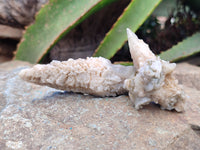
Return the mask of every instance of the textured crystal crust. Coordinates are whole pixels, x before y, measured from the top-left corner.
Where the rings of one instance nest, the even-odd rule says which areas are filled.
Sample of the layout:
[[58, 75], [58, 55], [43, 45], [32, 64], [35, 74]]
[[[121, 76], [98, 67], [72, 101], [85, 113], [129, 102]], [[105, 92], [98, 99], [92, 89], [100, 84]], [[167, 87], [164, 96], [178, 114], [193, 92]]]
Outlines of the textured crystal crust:
[[162, 60], [154, 55], [146, 44], [141, 40], [137, 39], [136, 35], [127, 28], [128, 39], [130, 50], [131, 55], [133, 59], [133, 62], [135, 66], [136, 72], [135, 76], [125, 80], [124, 84], [124, 88], [128, 90], [130, 99], [134, 102], [136, 109], [142, 108], [142, 106], [151, 103], [149, 102], [154, 102], [161, 105], [161, 108], [169, 110], [175, 109], [176, 111], [180, 112], [184, 110], [184, 105], [185, 95], [183, 91], [179, 85], [177, 80], [173, 77], [172, 73], [176, 67], [176, 63], [170, 63], [166, 61]]
[[49, 86], [57, 89], [69, 91], [77, 92], [99, 96], [103, 97], [108, 96], [114, 96], [127, 93], [128, 92], [130, 98], [134, 103], [136, 109], [140, 109], [143, 106], [153, 102], [160, 104], [162, 109], [170, 110], [174, 109], [179, 112], [183, 111], [184, 109], [185, 94], [179, 85], [177, 80], [173, 76], [172, 72], [173, 72], [177, 64], [172, 63], [162, 60], [154, 55], [151, 51], [148, 45], [141, 40], [129, 29], [127, 29], [128, 40], [131, 54], [133, 60], [134, 66], [130, 66], [114, 65], [108, 60], [104, 58], [100, 57], [89, 57], [86, 59], [76, 59], [78, 60], [70, 59], [67, 61], [53, 61], [49, 64], [45, 65], [36, 65], [32, 68], [22, 70], [19, 75], [23, 79], [27, 81], [41, 85]]
[[19, 75], [23, 79], [27, 81], [41, 85], [46, 85], [58, 89], [63, 90], [83, 93], [88, 94], [99, 96], [114, 96], [127, 93], [127, 91], [123, 87], [124, 80], [134, 74], [134, 70], [132, 66], [127, 67], [120, 65], [114, 65], [108, 60], [104, 58], [100, 57], [89, 57], [86, 59], [70, 59], [67, 61], [52, 61], [50, 64], [44, 65], [37, 64], [32, 68], [22, 70]]

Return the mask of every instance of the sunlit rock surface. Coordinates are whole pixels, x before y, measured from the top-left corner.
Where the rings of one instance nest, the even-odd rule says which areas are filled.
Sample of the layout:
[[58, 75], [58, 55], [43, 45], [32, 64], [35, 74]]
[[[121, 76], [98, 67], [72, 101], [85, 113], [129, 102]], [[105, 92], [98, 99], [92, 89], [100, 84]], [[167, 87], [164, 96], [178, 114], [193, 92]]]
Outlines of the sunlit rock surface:
[[5, 150], [17, 149], [18, 150], [43, 149], [61, 149], [59, 150], [72, 149], [125, 149], [129, 150], [136, 149], [140, 150], [170, 149], [199, 149], [200, 145], [200, 91], [190, 88], [184, 87], [184, 91], [190, 96], [186, 104], [186, 109], [184, 113], [178, 113], [174, 111], [168, 111], [160, 110], [157, 105], [151, 104], [138, 111], [133, 108], [133, 103], [129, 100], [128, 96], [120, 96], [113, 98], [101, 98], [85, 95], [69, 93], [42, 86], [37, 85], [26, 82], [20, 79], [18, 75], [19, 71], [29, 65], [23, 62], [11, 62], [0, 65], [0, 149]]
[[197, 66], [186, 63], [179, 63], [181, 64], [177, 64], [176, 69], [174, 72], [174, 76], [179, 80], [179, 84], [187, 85], [187, 86], [195, 89], [200, 90], [200, 79], [199, 81], [200, 74], [199, 67]]

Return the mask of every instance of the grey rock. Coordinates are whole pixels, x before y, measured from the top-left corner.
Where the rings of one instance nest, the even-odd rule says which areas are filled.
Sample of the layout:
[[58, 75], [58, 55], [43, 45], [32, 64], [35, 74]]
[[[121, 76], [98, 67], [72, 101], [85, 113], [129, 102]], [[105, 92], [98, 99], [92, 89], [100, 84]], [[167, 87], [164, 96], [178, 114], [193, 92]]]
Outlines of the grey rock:
[[200, 79], [199, 81], [200, 73], [200, 67], [197, 67], [197, 66], [186, 63], [179, 63], [178, 65], [177, 63], [176, 69], [174, 73], [174, 74], [178, 80], [180, 84], [182, 84], [189, 87], [194, 88], [198, 90], [200, 90]]
[[198, 149], [200, 146], [200, 100], [200, 91], [186, 87], [183, 88], [189, 97], [186, 103], [186, 111], [183, 113], [178, 113], [174, 111], [169, 111], [161, 110], [158, 105], [152, 104], [138, 111], [133, 108], [133, 105], [126, 95], [115, 97], [111, 97], [103, 98], [71, 93], [29, 83], [21, 80], [18, 75], [18, 71], [30, 65], [26, 63], [17, 61], [18, 62], [10, 62], [0, 65], [0, 149], [5, 150], [17, 149], [18, 150], [28, 150], [32, 149], [37, 150], [44, 150], [57, 149], [61, 150], [80, 149], [125, 149], [129, 150], [136, 149], [142, 150], [169, 149]]
[[42, 6], [43, 5], [49, 1], [47, 0], [24, 0], [10, 1], [0, 0], [0, 24], [10, 25], [11, 26], [24, 28], [23, 27], [29, 24], [34, 21], [34, 17], [36, 13]]
[[22, 36], [23, 32], [22, 34], [23, 30], [21, 29], [20, 29], [4, 25], [1, 25], [0, 23], [0, 38], [9, 38], [19, 40]]

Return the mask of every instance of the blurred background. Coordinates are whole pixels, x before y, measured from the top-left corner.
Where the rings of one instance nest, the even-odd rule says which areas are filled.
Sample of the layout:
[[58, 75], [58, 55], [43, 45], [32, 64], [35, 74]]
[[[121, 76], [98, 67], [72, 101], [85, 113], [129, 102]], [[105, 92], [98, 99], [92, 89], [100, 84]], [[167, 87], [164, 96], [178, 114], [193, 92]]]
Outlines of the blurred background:
[[[200, 0], [162, 0], [151, 14], [145, 19], [143, 24], [138, 27], [136, 34], [148, 44], [153, 52], [158, 55], [162, 52], [168, 50], [180, 42], [196, 33], [200, 30]], [[114, 24], [118, 21], [132, 1], [130, 0], [113, 0], [113, 2], [99, 9], [88, 17], [75, 26], [66, 33], [59, 37], [59, 40], [55, 39], [56, 42], [52, 44], [50, 48], [39, 54], [42, 59], [34, 61], [36, 62], [48, 63], [52, 60], [66, 60], [69, 58], [84, 58], [88, 56], [92, 56], [102, 42], [106, 37], [108, 32], [112, 29]], [[35, 23], [35, 16], [39, 10], [43, 7], [43, 5], [48, 3], [48, 0], [30, 0], [8, 1], [0, 0], [0, 62], [3, 62], [14, 59], [17, 49], [20, 49], [20, 41], [23, 42], [23, 33], [25, 33], [28, 26]], [[131, 61], [131, 59], [127, 43], [126, 41], [121, 48], [116, 50], [116, 52], [109, 58], [112, 62], [125, 61]], [[187, 61], [196, 65], [200, 65], [199, 53], [200, 49], [200, 41], [195, 43], [197, 44], [195, 51], [183, 58], [179, 59], [172, 59], [172, 61]], [[22, 53], [26, 53], [26, 49], [19, 53], [22, 57]], [[114, 40], [112, 45], [115, 45]], [[145, 7], [149, 7], [147, 4]], [[41, 33], [43, 30], [41, 27]], [[47, 40], [48, 36], [46, 36]]]

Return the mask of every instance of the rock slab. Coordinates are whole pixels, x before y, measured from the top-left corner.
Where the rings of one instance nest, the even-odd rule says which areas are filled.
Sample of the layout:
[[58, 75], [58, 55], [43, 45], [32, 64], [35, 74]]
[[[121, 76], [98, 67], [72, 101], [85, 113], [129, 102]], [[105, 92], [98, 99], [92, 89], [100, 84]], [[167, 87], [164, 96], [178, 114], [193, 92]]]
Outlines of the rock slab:
[[179, 83], [184, 85], [195, 89], [200, 90], [200, 79], [199, 81], [200, 73], [200, 67], [186, 63], [179, 63], [181, 64], [177, 64], [175, 72], [174, 71], [175, 76], [179, 81]]
[[30, 64], [18, 61], [16, 62], [10, 62], [0, 65], [0, 149], [5, 150], [10, 150], [14, 149], [21, 150], [28, 150], [32, 149], [37, 150], [44, 150], [57, 149], [61, 150], [80, 149], [111, 149], [115, 150], [123, 149], [130, 150], [135, 149], [141, 150], [184, 149], [198, 150], [200, 147], [200, 91], [184, 86], [184, 90], [188, 94], [188, 98], [186, 102], [186, 110], [183, 114], [172, 111], [161, 110], [158, 105], [152, 104], [139, 111], [134, 109], [127, 95], [103, 98], [86, 95], [77, 94], [61, 91], [47, 87], [35, 85], [21, 80], [18, 75], [19, 71]]

